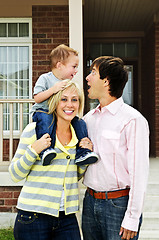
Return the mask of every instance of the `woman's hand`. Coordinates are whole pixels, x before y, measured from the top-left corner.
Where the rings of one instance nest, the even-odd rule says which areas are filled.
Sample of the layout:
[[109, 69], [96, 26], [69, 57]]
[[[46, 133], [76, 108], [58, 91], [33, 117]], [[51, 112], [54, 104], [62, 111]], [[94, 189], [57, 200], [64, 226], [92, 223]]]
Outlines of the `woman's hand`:
[[92, 152], [93, 150], [93, 145], [90, 139], [86, 137], [84, 138], [80, 141], [79, 146], [83, 148], [87, 148], [91, 150]]
[[34, 142], [31, 147], [35, 150], [37, 154], [40, 154], [41, 151], [49, 147], [50, 147], [51, 143], [51, 139], [49, 134], [47, 133], [45, 134], [39, 139]]

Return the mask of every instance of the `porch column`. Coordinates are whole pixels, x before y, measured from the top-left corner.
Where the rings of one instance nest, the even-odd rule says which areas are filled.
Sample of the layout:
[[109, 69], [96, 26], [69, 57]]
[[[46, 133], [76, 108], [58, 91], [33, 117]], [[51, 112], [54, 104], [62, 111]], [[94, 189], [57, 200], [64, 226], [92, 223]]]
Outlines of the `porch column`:
[[78, 83], [83, 89], [83, 25], [82, 6], [82, 0], [69, 0], [69, 46], [78, 51], [79, 53], [79, 63], [78, 72], [76, 76], [75, 75], [74, 80], [78, 82]]

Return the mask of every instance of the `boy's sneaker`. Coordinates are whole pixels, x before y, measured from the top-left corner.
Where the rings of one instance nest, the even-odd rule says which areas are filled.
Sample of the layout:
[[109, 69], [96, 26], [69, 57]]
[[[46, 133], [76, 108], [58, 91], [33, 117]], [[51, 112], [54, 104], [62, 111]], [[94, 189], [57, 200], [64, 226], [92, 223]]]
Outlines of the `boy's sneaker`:
[[86, 154], [79, 157], [80, 158], [75, 159], [75, 164], [79, 166], [84, 165], [95, 163], [98, 159], [98, 155], [94, 152], [90, 152], [86, 153]]
[[45, 166], [50, 165], [51, 161], [56, 157], [56, 151], [53, 149], [47, 149], [44, 153], [42, 157], [42, 165]]

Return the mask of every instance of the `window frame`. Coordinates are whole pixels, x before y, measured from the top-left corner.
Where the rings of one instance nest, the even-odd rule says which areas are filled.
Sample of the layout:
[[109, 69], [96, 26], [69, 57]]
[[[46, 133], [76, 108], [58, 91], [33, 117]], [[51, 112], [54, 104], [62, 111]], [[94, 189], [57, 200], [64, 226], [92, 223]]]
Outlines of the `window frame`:
[[[29, 48], [29, 99], [32, 99], [32, 18], [0, 18], [0, 23], [29, 23], [29, 36], [27, 37], [0, 37], [0, 46], [3, 47], [22, 47], [24, 46]], [[7, 138], [9, 134], [9, 132], [8, 130], [4, 130], [4, 138]], [[14, 130], [14, 134], [15, 136], [19, 134], [19, 130]]]

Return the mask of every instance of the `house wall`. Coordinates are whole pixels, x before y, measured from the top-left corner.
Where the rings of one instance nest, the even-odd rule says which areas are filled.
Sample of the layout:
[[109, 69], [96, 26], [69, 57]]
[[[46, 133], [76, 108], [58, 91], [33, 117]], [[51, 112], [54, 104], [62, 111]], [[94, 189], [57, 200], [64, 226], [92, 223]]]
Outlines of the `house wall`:
[[49, 60], [49, 55], [52, 49], [56, 47], [58, 45], [63, 43], [64, 44], [68, 45], [69, 43], [69, 11], [68, 6], [33, 6], [32, 11], [32, 15], [33, 37], [33, 86], [34, 86], [37, 79], [42, 73], [50, 71]]
[[156, 134], [155, 138], [156, 154], [157, 158], [159, 155], [159, 23], [156, 23], [155, 28], [155, 125], [155, 130]]
[[[37, 79], [42, 73], [50, 71], [49, 60], [49, 55], [52, 49], [58, 45], [63, 43], [69, 45], [69, 10], [68, 6], [64, 6], [58, 5], [60, 6], [32, 6], [32, 23], [33, 45], [32, 49], [33, 59], [33, 65], [32, 63], [33, 71], [33, 77], [32, 81], [34, 86]], [[0, 212], [7, 212], [12, 213], [16, 212], [17, 199], [19, 195], [21, 188], [20, 186], [2, 186], [0, 189]], [[9, 144], [8, 140], [4, 140], [4, 155], [7, 160], [8, 154]], [[14, 152], [18, 143], [14, 142]]]
[[151, 28], [146, 32], [142, 42], [142, 49], [141, 70], [141, 83], [142, 103], [142, 113], [146, 118], [148, 121], [150, 129], [150, 155], [152, 156], [156, 156], [155, 135], [155, 25], [153, 24]]

